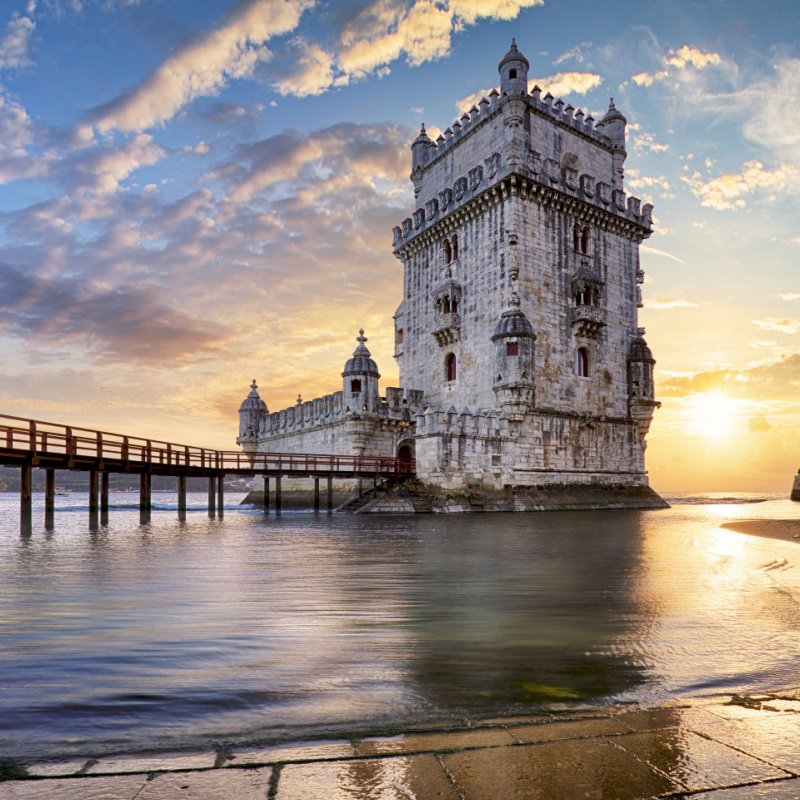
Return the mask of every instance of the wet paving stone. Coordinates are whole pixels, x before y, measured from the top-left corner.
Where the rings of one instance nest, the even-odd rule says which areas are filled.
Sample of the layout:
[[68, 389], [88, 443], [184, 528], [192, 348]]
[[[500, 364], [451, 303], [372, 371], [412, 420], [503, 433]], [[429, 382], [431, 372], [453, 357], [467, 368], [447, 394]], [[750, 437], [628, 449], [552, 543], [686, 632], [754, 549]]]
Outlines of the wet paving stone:
[[588, 738], [613, 734], [630, 733], [631, 727], [623, 721], [621, 717], [595, 717], [595, 718], [522, 726], [515, 726], [508, 729], [517, 741], [524, 743], [530, 743], [551, 741], [565, 739]]
[[356, 754], [363, 756], [399, 753], [428, 752], [444, 752], [468, 748], [503, 746], [516, 744], [511, 732], [501, 728], [487, 728], [474, 730], [440, 733], [402, 735], [390, 737], [365, 738], [355, 745]]
[[705, 727], [698, 725], [693, 728], [717, 741], [748, 753], [796, 775], [800, 775], [800, 715], [773, 713], [765, 713], [761, 717], [742, 720], [728, 721]]
[[78, 758], [80, 759], [44, 761], [26, 764], [26, 770], [29, 775], [35, 777], [62, 777], [72, 775], [79, 772], [91, 762], [86, 758]]
[[800, 780], [796, 779], [733, 789], [724, 789], [692, 796], [692, 800], [797, 800], [800, 796]]
[[347, 741], [322, 741], [299, 744], [286, 745], [231, 751], [232, 759], [226, 762], [225, 766], [236, 766], [248, 764], [264, 764], [349, 758], [355, 755], [353, 745]]
[[272, 771], [270, 767], [259, 769], [220, 769], [208, 771], [165, 774], [159, 775], [147, 782], [136, 800], [223, 800], [227, 798], [234, 800], [263, 800], [267, 797]]
[[613, 745], [668, 775], [673, 780], [692, 790], [699, 790], [759, 781], [788, 776], [785, 772], [718, 742], [707, 739], [695, 733], [676, 728], [670, 728], [648, 733], [633, 734], [611, 740]]
[[298, 765], [288, 765], [282, 768], [278, 782], [276, 800], [410, 800], [459, 800], [458, 796], [437, 759], [433, 755], [423, 754], [418, 756], [327, 762]]
[[147, 781], [147, 775], [121, 775], [109, 777], [49, 779], [0, 783], [0, 800], [134, 800]]
[[104, 757], [100, 759], [86, 770], [86, 774], [141, 773], [160, 771], [198, 769], [211, 768], [215, 766], [216, 754], [212, 751], [200, 751], [202, 752], [184, 753], [146, 754], [126, 756]]
[[679, 790], [680, 786], [640, 761], [602, 739], [552, 742], [541, 744], [452, 754], [443, 757], [444, 765], [452, 775], [465, 800], [607, 800], [639, 800]]

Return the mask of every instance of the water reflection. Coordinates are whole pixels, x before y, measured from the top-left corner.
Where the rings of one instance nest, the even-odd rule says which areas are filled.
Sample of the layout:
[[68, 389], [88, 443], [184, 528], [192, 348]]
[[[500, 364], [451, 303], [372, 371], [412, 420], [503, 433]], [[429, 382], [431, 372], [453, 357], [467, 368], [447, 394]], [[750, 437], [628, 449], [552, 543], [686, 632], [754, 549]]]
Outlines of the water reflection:
[[[677, 507], [666, 511], [380, 518], [284, 514], [280, 519], [229, 508], [225, 519], [208, 519], [204, 496], [191, 500], [185, 521], [177, 521], [177, 506], [155, 509], [150, 522], [140, 525], [138, 506], [113, 497], [109, 522], [87, 528], [85, 507], [57, 507], [54, 530], [46, 532], [36, 506], [32, 537], [19, 538], [18, 519], [0, 513], [0, 685], [0, 756], [189, 746], [210, 741], [262, 741], [535, 710], [539, 705], [618, 699], [649, 702], [693, 693], [790, 685], [800, 638], [799, 572], [765, 568], [772, 561], [795, 562], [795, 545], [720, 531], [725, 516], [704, 507]], [[778, 514], [770, 504], [760, 504], [759, 513]]]

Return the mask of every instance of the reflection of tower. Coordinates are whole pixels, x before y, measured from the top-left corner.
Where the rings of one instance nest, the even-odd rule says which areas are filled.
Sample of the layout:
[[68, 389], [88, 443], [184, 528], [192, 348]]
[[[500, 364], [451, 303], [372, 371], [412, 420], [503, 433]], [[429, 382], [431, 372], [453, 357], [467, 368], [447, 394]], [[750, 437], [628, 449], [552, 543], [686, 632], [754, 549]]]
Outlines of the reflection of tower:
[[245, 451], [255, 451], [262, 422], [268, 413], [267, 405], [260, 397], [255, 379], [253, 379], [249, 394], [239, 407], [240, 426], [237, 444], [241, 445]]

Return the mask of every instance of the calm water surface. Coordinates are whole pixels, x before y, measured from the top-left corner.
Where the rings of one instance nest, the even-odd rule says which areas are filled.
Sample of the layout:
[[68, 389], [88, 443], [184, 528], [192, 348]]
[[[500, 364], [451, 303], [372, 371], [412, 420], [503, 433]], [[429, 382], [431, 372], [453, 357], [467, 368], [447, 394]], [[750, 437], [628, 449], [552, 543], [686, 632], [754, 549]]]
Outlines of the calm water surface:
[[666, 699], [797, 685], [800, 631], [800, 546], [723, 531], [721, 523], [740, 518], [798, 518], [800, 506], [778, 498], [755, 504], [678, 504], [665, 511], [378, 517], [291, 513], [277, 519], [229, 502], [224, 519], [208, 520], [202, 495], [192, 497], [187, 521], [178, 522], [174, 496], [159, 494], [151, 522], [140, 526], [135, 494], [113, 496], [109, 523], [91, 530], [83, 496], [58, 497], [55, 531], [45, 532], [41, 496], [35, 497], [33, 535], [20, 537], [16, 495], [0, 493], [0, 759], [192, 747], [213, 742], [239, 744], [378, 730], [410, 723], [533, 711], [550, 704]]

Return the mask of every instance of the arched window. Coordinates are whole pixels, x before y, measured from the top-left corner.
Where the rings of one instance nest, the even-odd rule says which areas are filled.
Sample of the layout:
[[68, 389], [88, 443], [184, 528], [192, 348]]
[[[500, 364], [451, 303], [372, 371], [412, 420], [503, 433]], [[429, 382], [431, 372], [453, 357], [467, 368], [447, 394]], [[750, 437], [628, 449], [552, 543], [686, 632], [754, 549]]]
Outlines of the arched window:
[[575, 373], [580, 377], [589, 377], [589, 358], [587, 349], [585, 347], [581, 347], [576, 351], [575, 362]]
[[579, 253], [580, 247], [580, 229], [577, 223], [573, 227], [573, 250]]
[[518, 356], [519, 352], [519, 345], [517, 341], [506, 341], [506, 356]]
[[458, 259], [458, 239], [456, 235], [453, 235], [451, 244], [452, 250], [452, 260]]
[[362, 384], [360, 379], [351, 379], [351, 393], [360, 393], [362, 389]]
[[455, 296], [452, 300], [451, 303], [451, 311], [453, 314], [457, 313], [458, 309], [458, 302]]
[[448, 239], [444, 239], [443, 244], [443, 252], [444, 260], [445, 264], [449, 264], [452, 259], [452, 252], [450, 243]]
[[590, 232], [588, 227], [584, 227], [581, 234], [580, 249], [581, 254], [588, 254], [590, 237]]
[[450, 300], [449, 296], [445, 295], [443, 305], [443, 310], [445, 314], [447, 314], [451, 312], [451, 307]]
[[445, 359], [445, 380], [449, 382], [456, 380], [457, 368], [456, 355], [450, 352]]

